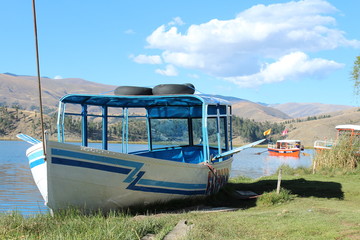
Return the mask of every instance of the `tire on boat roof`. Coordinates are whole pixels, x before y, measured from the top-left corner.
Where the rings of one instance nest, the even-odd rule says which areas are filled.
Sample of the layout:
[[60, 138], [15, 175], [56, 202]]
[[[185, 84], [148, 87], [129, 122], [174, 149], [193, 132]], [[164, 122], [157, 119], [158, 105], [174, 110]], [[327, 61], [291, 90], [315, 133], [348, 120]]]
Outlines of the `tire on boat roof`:
[[114, 91], [115, 95], [152, 95], [152, 89], [147, 87], [129, 86], [118, 86]]
[[195, 88], [193, 84], [189, 83], [185, 84], [162, 84], [155, 86], [152, 90], [153, 95], [158, 95], [177, 94], [194, 94], [195, 90]]

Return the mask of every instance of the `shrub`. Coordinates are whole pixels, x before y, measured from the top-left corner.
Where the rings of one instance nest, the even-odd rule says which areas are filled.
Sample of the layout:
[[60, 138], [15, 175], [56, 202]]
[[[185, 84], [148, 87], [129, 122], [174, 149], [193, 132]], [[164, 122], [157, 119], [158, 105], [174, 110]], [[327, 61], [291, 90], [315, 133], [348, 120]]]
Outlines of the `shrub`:
[[270, 206], [278, 204], [280, 204], [291, 201], [292, 200], [297, 196], [292, 194], [291, 195], [291, 191], [283, 188], [281, 188], [279, 193], [276, 193], [276, 190], [269, 192], [265, 192], [258, 198], [257, 203], [260, 206]]

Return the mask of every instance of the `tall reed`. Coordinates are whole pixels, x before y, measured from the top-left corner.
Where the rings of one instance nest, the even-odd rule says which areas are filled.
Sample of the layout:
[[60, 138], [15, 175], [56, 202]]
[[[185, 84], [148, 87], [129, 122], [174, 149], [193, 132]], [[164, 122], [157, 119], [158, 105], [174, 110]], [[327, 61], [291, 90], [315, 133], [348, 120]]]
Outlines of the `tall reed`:
[[314, 168], [318, 170], [321, 169], [333, 169], [352, 170], [356, 169], [359, 165], [360, 161], [360, 139], [357, 137], [342, 136], [335, 143], [330, 150], [322, 150], [321, 152], [317, 152], [315, 157], [313, 161], [314, 161]]

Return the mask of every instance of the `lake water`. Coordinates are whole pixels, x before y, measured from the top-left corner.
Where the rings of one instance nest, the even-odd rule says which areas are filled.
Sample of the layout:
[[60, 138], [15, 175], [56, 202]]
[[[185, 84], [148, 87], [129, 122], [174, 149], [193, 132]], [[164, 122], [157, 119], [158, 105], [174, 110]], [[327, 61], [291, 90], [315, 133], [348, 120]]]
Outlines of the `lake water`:
[[[47, 213], [48, 210], [33, 180], [29, 167], [27, 158], [25, 154], [26, 150], [31, 145], [21, 141], [0, 141], [0, 213], [17, 211], [25, 215], [31, 215], [41, 213]], [[286, 164], [293, 168], [300, 167], [309, 167], [312, 163], [312, 150], [305, 150], [307, 157], [302, 154], [300, 158], [286, 157], [277, 157], [269, 156], [265, 148], [249, 148], [235, 155], [230, 177], [244, 176], [254, 178], [271, 175], [276, 172], [279, 166]], [[134, 145], [128, 148], [133, 151], [146, 148], [146, 146], [138, 145]], [[110, 150], [116, 148], [121, 148], [120, 144], [109, 146]], [[259, 152], [264, 152], [258, 156]]]

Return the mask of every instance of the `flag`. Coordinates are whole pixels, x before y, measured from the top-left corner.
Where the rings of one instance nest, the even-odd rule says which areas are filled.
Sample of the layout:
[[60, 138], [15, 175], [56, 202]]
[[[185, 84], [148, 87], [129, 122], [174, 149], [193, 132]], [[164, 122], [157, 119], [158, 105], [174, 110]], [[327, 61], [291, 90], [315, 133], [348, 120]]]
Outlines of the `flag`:
[[265, 136], [270, 134], [271, 133], [271, 129], [266, 130], [263, 134]]
[[282, 136], [284, 136], [288, 133], [288, 129], [286, 129], [282, 132]]

